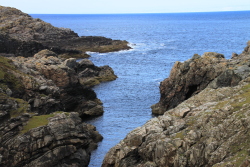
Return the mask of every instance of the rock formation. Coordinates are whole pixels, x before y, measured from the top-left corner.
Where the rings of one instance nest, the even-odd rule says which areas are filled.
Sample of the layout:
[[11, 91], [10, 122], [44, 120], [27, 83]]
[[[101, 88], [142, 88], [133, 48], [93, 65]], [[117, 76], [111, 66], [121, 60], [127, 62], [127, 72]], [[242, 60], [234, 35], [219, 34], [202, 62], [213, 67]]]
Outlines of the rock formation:
[[[185, 100], [198, 93], [204, 89], [208, 86], [212, 88], [216, 88], [228, 86], [233, 86], [237, 85], [239, 81], [247, 77], [247, 71], [249, 71], [249, 64], [247, 61], [247, 56], [242, 56], [249, 52], [244, 51], [241, 55], [234, 59], [226, 60], [223, 55], [218, 53], [212, 52], [208, 52], [201, 56], [196, 54], [190, 59], [182, 63], [180, 62], [176, 62], [173, 67], [170, 74], [169, 78], [168, 78], [161, 82], [160, 87], [160, 92], [161, 96], [159, 102], [151, 107], [154, 114], [163, 114], [167, 110], [175, 107], [179, 104]], [[248, 45], [245, 50], [249, 47]]]
[[[249, 133], [250, 127], [250, 107], [249, 102], [250, 98], [250, 58], [249, 41], [248, 45], [242, 54], [233, 56], [231, 60], [225, 60], [222, 55], [213, 53], [207, 53], [200, 57], [196, 55], [191, 59], [183, 63], [177, 62], [172, 69], [169, 79], [164, 80], [161, 86], [161, 98], [164, 110], [163, 115], [152, 119], [142, 126], [137, 128], [129, 133], [124, 140], [123, 140], [108, 152], [103, 162], [103, 167], [119, 166], [150, 167], [178, 167], [191, 166], [196, 167], [201, 166], [208, 167], [212, 166], [216, 167], [221, 166], [236, 166], [245, 167], [250, 165], [250, 143]], [[195, 85], [197, 87], [190, 92], [190, 87]], [[172, 86], [172, 90], [163, 86]], [[170, 91], [170, 93], [164, 92], [166, 90]]]
[[1, 158], [0, 165], [8, 167], [17, 166], [88, 166], [91, 151], [96, 148], [97, 144], [102, 138], [92, 125], [85, 124], [80, 120], [88, 116], [96, 116], [104, 114], [102, 104], [91, 87], [103, 81], [112, 80], [116, 78], [112, 69], [108, 66], [100, 67], [95, 66], [90, 60], [84, 59], [79, 62], [74, 58], [64, 60], [58, 57], [54, 52], [47, 50], [43, 50], [31, 57], [26, 58], [22, 57], [12, 57], [6, 58], [0, 56], [0, 156]]
[[[29, 113], [16, 118], [13, 118], [1, 126], [1, 149], [0, 151], [2, 158], [0, 162], [2, 166], [10, 166], [31, 167], [35, 166], [39, 167], [46, 166], [83, 166], [87, 167], [90, 159], [90, 152], [97, 147], [97, 143], [102, 139], [101, 135], [96, 131], [94, 126], [83, 123], [77, 113], [72, 112], [70, 113], [64, 113], [62, 112], [49, 115], [32, 116]], [[38, 123], [41, 126], [36, 127]]]
[[91, 152], [97, 147], [97, 142], [101, 141], [102, 137], [96, 130], [94, 126], [83, 123], [83, 119], [90, 116], [97, 116], [103, 114], [102, 102], [97, 98], [95, 92], [90, 88], [103, 81], [108, 81], [115, 80], [117, 77], [109, 66], [96, 67], [89, 59], [83, 59], [79, 61], [74, 57], [84, 57], [87, 50], [103, 52], [112, 51], [129, 48], [126, 41], [113, 40], [102, 37], [78, 37], [78, 35], [69, 29], [57, 28], [39, 19], [34, 19], [18, 10], [13, 8], [0, 7], [0, 167], [29, 167], [38, 166], [43, 167], [52, 166], [63, 167], [72, 166], [76, 167], [88, 166]]
[[102, 37], [87, 36], [79, 37], [76, 33], [69, 29], [65, 28], [59, 28], [55, 27], [50, 24], [43, 21], [39, 19], [35, 19], [28, 15], [14, 8], [0, 6], [0, 39], [1, 37], [0, 46], [0, 53], [14, 54], [17, 56], [21, 56], [25, 57], [32, 56], [36, 53], [44, 49], [48, 49], [58, 54], [61, 54], [65, 57], [80, 57], [82, 58], [87, 56], [85, 52], [87, 51], [104, 52], [117, 51], [119, 50], [130, 49], [127, 41], [113, 40], [108, 38]]

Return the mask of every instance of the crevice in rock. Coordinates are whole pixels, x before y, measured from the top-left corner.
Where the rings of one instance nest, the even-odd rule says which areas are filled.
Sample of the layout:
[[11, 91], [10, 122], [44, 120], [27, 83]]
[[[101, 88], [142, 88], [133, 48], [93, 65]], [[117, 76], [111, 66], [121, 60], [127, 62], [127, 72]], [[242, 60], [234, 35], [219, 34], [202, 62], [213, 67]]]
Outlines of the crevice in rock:
[[195, 94], [196, 94], [198, 87], [198, 85], [192, 85], [188, 87], [188, 91], [185, 96], [185, 100], [186, 100]]

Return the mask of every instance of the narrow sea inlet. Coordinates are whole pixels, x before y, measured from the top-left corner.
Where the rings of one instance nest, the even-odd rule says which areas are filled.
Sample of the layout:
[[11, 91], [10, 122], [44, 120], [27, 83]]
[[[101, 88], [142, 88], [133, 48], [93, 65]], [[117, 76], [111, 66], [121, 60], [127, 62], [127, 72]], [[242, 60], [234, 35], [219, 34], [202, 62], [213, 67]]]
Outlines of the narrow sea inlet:
[[114, 69], [115, 73], [118, 77], [115, 81], [103, 83], [93, 88], [103, 103], [105, 112], [103, 116], [97, 117], [87, 122], [96, 126], [98, 131], [103, 135], [104, 140], [99, 143], [98, 149], [93, 152], [91, 158], [90, 167], [100, 167], [103, 159], [108, 150], [115, 145], [126, 136], [126, 134], [135, 128], [142, 125], [152, 117], [150, 106], [159, 101], [159, 85], [162, 80], [168, 77], [170, 71], [175, 61], [183, 61], [189, 59], [196, 53], [201, 55], [205, 52], [216, 52], [224, 54], [226, 58], [230, 58], [233, 51], [240, 54], [245, 45], [246, 41], [250, 40], [250, 11], [243, 12], [224, 12], [202, 13], [161, 14], [132, 14], [110, 15], [32, 15], [33, 17], [42, 19], [58, 27], [70, 28], [76, 32], [81, 36], [103, 36], [114, 39], [127, 40], [134, 49], [106, 54], [90, 53], [91, 59], [96, 66], [108, 65]]

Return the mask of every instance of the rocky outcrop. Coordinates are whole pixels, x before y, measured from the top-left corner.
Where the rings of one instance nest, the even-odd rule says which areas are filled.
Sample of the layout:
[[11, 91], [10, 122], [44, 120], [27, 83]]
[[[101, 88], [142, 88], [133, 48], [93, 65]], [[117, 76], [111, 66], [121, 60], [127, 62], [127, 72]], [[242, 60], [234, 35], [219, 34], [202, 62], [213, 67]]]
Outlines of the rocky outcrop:
[[113, 40], [108, 38], [102, 37], [87, 36], [79, 37], [76, 33], [69, 29], [65, 28], [59, 28], [55, 27], [50, 24], [43, 21], [39, 19], [35, 19], [28, 15], [14, 8], [0, 6], [0, 39], [1, 37], [0, 46], [0, 53], [4, 53], [13, 54], [17, 56], [22, 56], [27, 57], [32, 56], [39, 51], [44, 49], [48, 49], [57, 53], [65, 57], [84, 57], [88, 56], [84, 53], [87, 51], [106, 52], [122, 50], [126, 49], [130, 49], [127, 41]]
[[[44, 49], [32, 57], [27, 58], [21, 57], [11, 57], [9, 59], [2, 57], [2, 61], [7, 63], [2, 67], [3, 76], [2, 83], [2, 89], [3, 93], [8, 94], [12, 97], [22, 99], [28, 102], [31, 107], [32, 112], [39, 112], [39, 114], [48, 114], [55, 111], [78, 111], [81, 117], [88, 115], [99, 115], [103, 113], [103, 108], [100, 102], [96, 97], [96, 94], [90, 88], [94, 85], [98, 84], [102, 81], [108, 81], [113, 80], [117, 77], [109, 66], [99, 67], [95, 66], [90, 60], [84, 59], [78, 63], [74, 58], [64, 60], [60, 58], [53, 52]], [[93, 112], [86, 114], [84, 109], [79, 110], [80, 106], [86, 106], [83, 108], [89, 108], [85, 111], [93, 110]]]
[[153, 113], [158, 114], [162, 114], [168, 109], [172, 108], [176, 106], [181, 102], [187, 99], [193, 95], [198, 93], [206, 87], [209, 83], [223, 72], [227, 68], [226, 65], [227, 65], [223, 55], [211, 52], [207, 52], [203, 56], [195, 55], [191, 59], [182, 63], [180, 62], [176, 62], [171, 71], [169, 78], [168, 78], [161, 82], [160, 87], [160, 91], [161, 97], [160, 102], [152, 107]]
[[[2, 157], [0, 162], [1, 166], [30, 167], [37, 166], [38, 167], [46, 166], [76, 166], [87, 167], [90, 159], [90, 152], [97, 147], [97, 143], [102, 139], [101, 135], [96, 131], [94, 126], [83, 123], [77, 113], [57, 113], [49, 115], [33, 116], [29, 114], [23, 115], [19, 117], [11, 119], [1, 127], [1, 136], [0, 140], [1, 144], [0, 153]], [[40, 124], [39, 127], [31, 129], [35, 125]]]
[[[208, 167], [212, 166], [216, 167], [221, 166], [249, 166], [250, 158], [249, 135], [250, 123], [249, 115], [250, 85], [249, 66], [250, 54], [244, 51], [243, 53], [227, 61], [221, 57], [208, 56], [197, 57], [182, 63], [176, 63], [171, 73], [170, 77], [181, 75], [172, 80], [173, 83], [182, 83], [186, 80], [185, 75], [190, 75], [190, 70], [195, 70], [194, 66], [200, 67], [196, 63], [205, 59], [210, 62], [216, 61], [209, 69], [218, 69], [220, 72], [213, 71], [217, 76], [209, 82], [205, 81], [206, 85], [203, 90], [197, 89], [190, 97], [179, 104], [175, 107], [166, 111], [163, 115], [150, 120], [144, 125], [135, 129], [126, 136], [127, 137], [110, 150], [105, 157], [102, 167], [120, 166], [151, 167], [159, 167], [172, 166], [176, 167], [185, 166], [192, 166], [196, 167], [201, 166]], [[187, 88], [183, 85], [179, 91], [174, 91], [176, 95]], [[199, 79], [201, 68], [197, 68], [197, 72], [198, 76], [192, 76]], [[204, 77], [207, 78], [214, 75], [205, 74]], [[183, 75], [179, 70], [184, 70]], [[208, 62], [205, 66], [211, 66]], [[183, 69], [186, 63], [186, 71]]]
[[[95, 93], [90, 87], [101, 82], [115, 79], [116, 77], [112, 69], [108, 66], [100, 67], [95, 66], [90, 60], [84, 59], [77, 63], [76, 58], [67, 59], [63, 59], [57, 56], [54, 52], [47, 50], [43, 50], [31, 57], [0, 57], [0, 166], [6, 167], [37, 166], [88, 166], [91, 151], [96, 148], [97, 144], [102, 138], [100, 134], [96, 131], [94, 126], [85, 124], [82, 121], [85, 117], [103, 115], [103, 107], [101, 101], [97, 98]], [[96, 82], [86, 82], [91, 80]]]
[[169, 78], [168, 78], [161, 82], [160, 87], [160, 92], [161, 96], [159, 102], [151, 107], [154, 114], [163, 114], [167, 110], [175, 107], [179, 104], [185, 100], [198, 93], [204, 89], [208, 86], [212, 88], [216, 88], [228, 86], [233, 86], [238, 85], [239, 81], [247, 77], [249, 69], [248, 56], [241, 56], [235, 59], [226, 60], [222, 54], [212, 52], [208, 52], [201, 56], [196, 54], [190, 59], [182, 63], [180, 62], [176, 62], [171, 71]]
[[112, 69], [108, 66], [97, 67], [89, 59], [83, 59], [78, 62], [77, 59], [71, 57], [86, 57], [85, 51], [93, 51], [102, 52], [117, 51], [123, 49], [129, 49], [126, 41], [114, 40], [102, 37], [80, 37], [74, 32], [69, 29], [52, 27], [54, 26], [39, 19], [34, 19], [28, 15], [14, 8], [4, 7], [0, 6], [0, 166], [7, 167], [28, 167], [39, 166], [43, 167], [52, 166], [62, 167], [72, 166], [77, 167], [88, 166], [91, 152], [97, 147], [97, 143], [102, 140], [102, 136], [97, 132], [94, 126], [83, 123], [83, 119], [90, 116], [98, 116], [103, 114], [103, 109], [102, 102], [97, 98], [95, 92], [90, 88], [103, 81], [110, 81], [117, 78]]

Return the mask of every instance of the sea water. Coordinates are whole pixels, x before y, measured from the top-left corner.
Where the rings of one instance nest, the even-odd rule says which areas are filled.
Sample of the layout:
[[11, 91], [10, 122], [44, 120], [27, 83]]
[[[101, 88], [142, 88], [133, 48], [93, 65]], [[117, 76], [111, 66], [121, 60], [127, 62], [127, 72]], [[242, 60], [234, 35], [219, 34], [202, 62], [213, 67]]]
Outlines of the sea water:
[[89, 53], [94, 64], [99, 66], [108, 65], [112, 67], [118, 77], [116, 81], [106, 82], [94, 87], [98, 97], [103, 103], [105, 112], [103, 116], [97, 117], [87, 121], [89, 123], [95, 125], [104, 138], [99, 144], [97, 149], [92, 153], [91, 158], [90, 167], [100, 167], [104, 157], [110, 148], [119, 143], [129, 132], [137, 127], [141, 126], [152, 117], [150, 106], [158, 102], [160, 97], [159, 90], [159, 85], [161, 81], [168, 77], [173, 64], [177, 61], [184, 61], [191, 58], [195, 54], [201, 55], [205, 52], [216, 52], [224, 54], [226, 58], [230, 58], [233, 52], [237, 53], [241, 53], [250, 37], [250, 11], [241, 11], [239, 12], [222, 12], [200, 13], [184, 13], [162, 14], [111, 14], [103, 15], [99, 14], [93, 15], [32, 15], [33, 17], [41, 19], [58, 27], [70, 28], [81, 36], [103, 36], [114, 39], [127, 40], [133, 49], [126, 51], [122, 51], [102, 54], [96, 53]]

